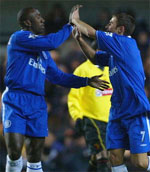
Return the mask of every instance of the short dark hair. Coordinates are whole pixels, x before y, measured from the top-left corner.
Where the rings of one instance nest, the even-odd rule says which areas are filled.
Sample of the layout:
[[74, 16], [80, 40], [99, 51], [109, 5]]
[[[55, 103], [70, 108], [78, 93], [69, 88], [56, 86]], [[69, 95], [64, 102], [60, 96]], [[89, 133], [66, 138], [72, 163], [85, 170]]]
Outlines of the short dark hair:
[[26, 7], [28, 8], [24, 8], [19, 11], [17, 15], [17, 19], [18, 23], [22, 28], [26, 27], [24, 23], [25, 20], [29, 19], [29, 14], [36, 8], [30, 7]]
[[117, 26], [124, 26], [125, 28], [124, 36], [125, 35], [127, 36], [130, 35], [134, 32], [135, 26], [135, 20], [133, 16], [132, 18], [132, 16], [125, 13], [119, 13], [115, 14], [112, 16], [117, 18]]

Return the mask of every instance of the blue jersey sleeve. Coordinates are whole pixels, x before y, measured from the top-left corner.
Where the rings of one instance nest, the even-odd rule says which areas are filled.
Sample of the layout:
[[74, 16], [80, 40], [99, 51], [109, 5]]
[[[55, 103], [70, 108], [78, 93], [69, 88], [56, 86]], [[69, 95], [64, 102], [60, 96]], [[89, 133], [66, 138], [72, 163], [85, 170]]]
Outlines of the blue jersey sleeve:
[[72, 26], [70, 24], [66, 24], [62, 29], [55, 33], [53, 33], [43, 36], [38, 35], [34, 35], [32, 32], [28, 31], [21, 31], [15, 34], [16, 40], [16, 44], [20, 46], [22, 50], [27, 51], [39, 52], [42, 51], [48, 51], [56, 48], [60, 46], [70, 35], [72, 31]]
[[97, 51], [95, 55], [96, 64], [100, 66], [109, 66], [109, 60], [110, 56], [107, 52], [103, 51]]
[[111, 54], [115, 56], [120, 57], [121, 55], [120, 51], [121, 47], [121, 46], [118, 40], [119, 35], [118, 35], [114, 33], [100, 31], [96, 31], [96, 35], [99, 48], [100, 49], [104, 51], [106, 51]]
[[83, 78], [85, 77], [79, 77], [75, 75], [71, 74], [69, 74], [65, 73], [58, 68], [52, 58], [50, 58], [49, 61], [49, 63], [46, 74], [46, 77], [51, 83], [60, 85], [65, 87], [72, 88], [79, 88], [85, 86], [89, 85], [88, 84], [88, 79], [87, 77]]

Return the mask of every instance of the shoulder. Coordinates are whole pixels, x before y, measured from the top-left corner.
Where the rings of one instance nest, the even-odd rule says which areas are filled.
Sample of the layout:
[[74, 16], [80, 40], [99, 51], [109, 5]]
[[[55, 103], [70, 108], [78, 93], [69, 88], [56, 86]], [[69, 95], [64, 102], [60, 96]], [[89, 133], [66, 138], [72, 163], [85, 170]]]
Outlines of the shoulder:
[[40, 37], [41, 37], [41, 36], [33, 34], [33, 33], [29, 31], [24, 31], [22, 30], [15, 33], [16, 43], [17, 41], [17, 43], [29, 41], [35, 40]]
[[32, 32], [28, 31], [20, 30], [21, 31], [16, 31], [14, 34], [17, 36], [24, 35], [28, 35]]
[[123, 36], [121, 34], [119, 38], [118, 36], [118, 41], [119, 41], [125, 45], [129, 47], [127, 48], [131, 47], [129, 48], [134, 47], [136, 46], [137, 48], [137, 44], [135, 39], [134, 39], [130, 36]]
[[135, 39], [134, 39], [130, 36], [121, 35], [114, 33], [114, 35], [113, 33], [114, 37], [120, 38], [120, 39], [128, 41], [135, 41]]
[[106, 32], [99, 30], [97, 30], [96, 33], [97, 36], [108, 36], [113, 37], [114, 35], [114, 33], [110, 32]]
[[13, 42], [14, 43], [19, 35], [21, 34], [21, 31], [17, 31], [15, 32], [11, 35], [9, 39], [8, 44], [9, 45]]
[[34, 39], [39, 36], [37, 35], [36, 35], [29, 31], [20, 30], [20, 31], [15, 32], [16, 39], [17, 38], [23, 39], [26, 38], [30, 38]]
[[14, 34], [14, 36], [16, 40], [20, 40], [24, 39], [28, 34], [29, 36], [29, 32], [28, 31], [24, 31], [20, 30], [21, 31], [16, 31]]

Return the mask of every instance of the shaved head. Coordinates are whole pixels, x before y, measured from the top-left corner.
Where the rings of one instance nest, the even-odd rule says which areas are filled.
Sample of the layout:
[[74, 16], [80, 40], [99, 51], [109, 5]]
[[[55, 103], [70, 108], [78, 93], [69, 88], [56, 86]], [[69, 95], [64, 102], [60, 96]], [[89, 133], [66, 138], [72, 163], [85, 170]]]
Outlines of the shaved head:
[[27, 7], [29, 8], [24, 8], [19, 11], [17, 15], [17, 19], [18, 23], [23, 30], [27, 30], [33, 32], [35, 34], [44, 34], [45, 30], [45, 26], [44, 24], [45, 20], [42, 17], [38, 9], [31, 7]]
[[29, 18], [30, 20], [30, 13], [31, 13], [36, 9], [32, 7], [27, 7], [29, 8], [24, 8], [19, 11], [17, 15], [17, 20], [20, 26], [23, 28], [25, 27], [24, 21], [28, 20]]

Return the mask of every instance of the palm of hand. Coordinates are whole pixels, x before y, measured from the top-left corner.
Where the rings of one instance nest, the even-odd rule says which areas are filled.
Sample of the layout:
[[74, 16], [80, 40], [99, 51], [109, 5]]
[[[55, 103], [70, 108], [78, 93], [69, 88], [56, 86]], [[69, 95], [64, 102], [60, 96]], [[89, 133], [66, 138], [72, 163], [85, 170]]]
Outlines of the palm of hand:
[[79, 8], [83, 6], [81, 5], [75, 5], [71, 10], [69, 18], [70, 23], [72, 23], [72, 20], [75, 19], [79, 19], [80, 18], [79, 15]]

